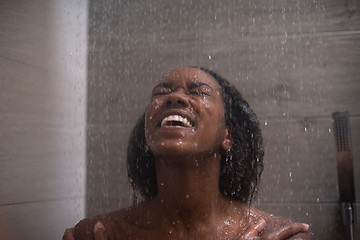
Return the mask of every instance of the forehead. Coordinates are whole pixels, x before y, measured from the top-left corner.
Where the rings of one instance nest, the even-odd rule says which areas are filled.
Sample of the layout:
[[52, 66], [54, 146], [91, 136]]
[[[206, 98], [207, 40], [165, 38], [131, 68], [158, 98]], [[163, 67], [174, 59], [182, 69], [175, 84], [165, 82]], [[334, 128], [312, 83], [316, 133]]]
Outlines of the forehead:
[[204, 83], [210, 86], [214, 89], [218, 90], [220, 88], [214, 78], [205, 72], [200, 69], [196, 68], [188, 67], [184, 67], [186, 68], [179, 68], [171, 71], [167, 74], [163, 78], [162, 82], [168, 82], [174, 84], [183, 84], [181, 83], [189, 84], [193, 82], [199, 82]]

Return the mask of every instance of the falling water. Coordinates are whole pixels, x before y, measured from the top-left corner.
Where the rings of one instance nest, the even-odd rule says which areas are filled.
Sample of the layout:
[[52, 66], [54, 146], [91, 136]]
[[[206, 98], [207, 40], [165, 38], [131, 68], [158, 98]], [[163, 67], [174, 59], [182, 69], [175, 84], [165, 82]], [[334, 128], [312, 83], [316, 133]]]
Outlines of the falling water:
[[[355, 64], [359, 62], [359, 15], [356, 1], [309, 0], [277, 1], [164, 1], [118, 1], [102, 2], [89, 0], [88, 115], [88, 163], [87, 214], [91, 215], [127, 206], [132, 203], [131, 194], [126, 178], [126, 147], [131, 128], [147, 107], [152, 86], [169, 70], [181, 66], [203, 66], [213, 69], [231, 81], [243, 94], [257, 114], [263, 129], [265, 153], [265, 167], [256, 204], [264, 210], [311, 224], [315, 239], [336, 239], [343, 236], [336, 211], [338, 197], [332, 126], [330, 115], [333, 110], [343, 108], [352, 111], [358, 122], [359, 111], [357, 107], [359, 88], [354, 76], [359, 76], [359, 71]], [[333, 231], [339, 231], [338, 235], [333, 235]]]

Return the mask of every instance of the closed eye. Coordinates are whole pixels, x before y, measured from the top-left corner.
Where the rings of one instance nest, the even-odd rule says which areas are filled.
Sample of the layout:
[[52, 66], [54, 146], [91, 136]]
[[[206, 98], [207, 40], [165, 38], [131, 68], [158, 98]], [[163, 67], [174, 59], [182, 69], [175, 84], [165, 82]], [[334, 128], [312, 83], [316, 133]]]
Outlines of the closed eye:
[[201, 95], [210, 96], [213, 90], [210, 85], [207, 84], [202, 82], [196, 81], [194, 81], [190, 83], [188, 87], [189, 89], [189, 93], [195, 95]]
[[199, 90], [192, 90], [188, 93], [196, 95], [205, 95], [209, 96], [210, 94], [208, 92]]
[[163, 87], [156, 87], [158, 88], [154, 88], [152, 94], [152, 96], [158, 96], [167, 94], [171, 93], [171, 89]]

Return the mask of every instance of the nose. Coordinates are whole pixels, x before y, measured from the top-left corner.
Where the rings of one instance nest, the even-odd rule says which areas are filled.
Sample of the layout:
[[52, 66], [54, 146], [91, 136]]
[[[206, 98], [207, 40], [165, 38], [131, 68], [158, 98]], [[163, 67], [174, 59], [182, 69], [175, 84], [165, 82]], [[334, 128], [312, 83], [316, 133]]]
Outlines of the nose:
[[187, 95], [182, 91], [178, 91], [170, 93], [166, 102], [166, 104], [169, 106], [180, 106], [187, 107], [189, 104], [189, 100]]

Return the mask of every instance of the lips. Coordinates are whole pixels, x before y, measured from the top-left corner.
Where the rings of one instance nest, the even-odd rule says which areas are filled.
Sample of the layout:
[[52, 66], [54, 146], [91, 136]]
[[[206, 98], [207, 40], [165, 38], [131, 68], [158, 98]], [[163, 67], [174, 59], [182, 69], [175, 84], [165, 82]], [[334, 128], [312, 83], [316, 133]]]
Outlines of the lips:
[[185, 110], [180, 110], [176, 109], [178, 110], [169, 110], [163, 113], [159, 119], [158, 125], [159, 127], [172, 126], [191, 128], [195, 127], [195, 117], [193, 113], [189, 111]]
[[183, 117], [179, 115], [169, 115], [162, 120], [161, 125], [162, 126], [170, 126], [168, 125], [175, 126], [179, 126], [191, 128], [192, 126], [191, 122], [185, 117]]

